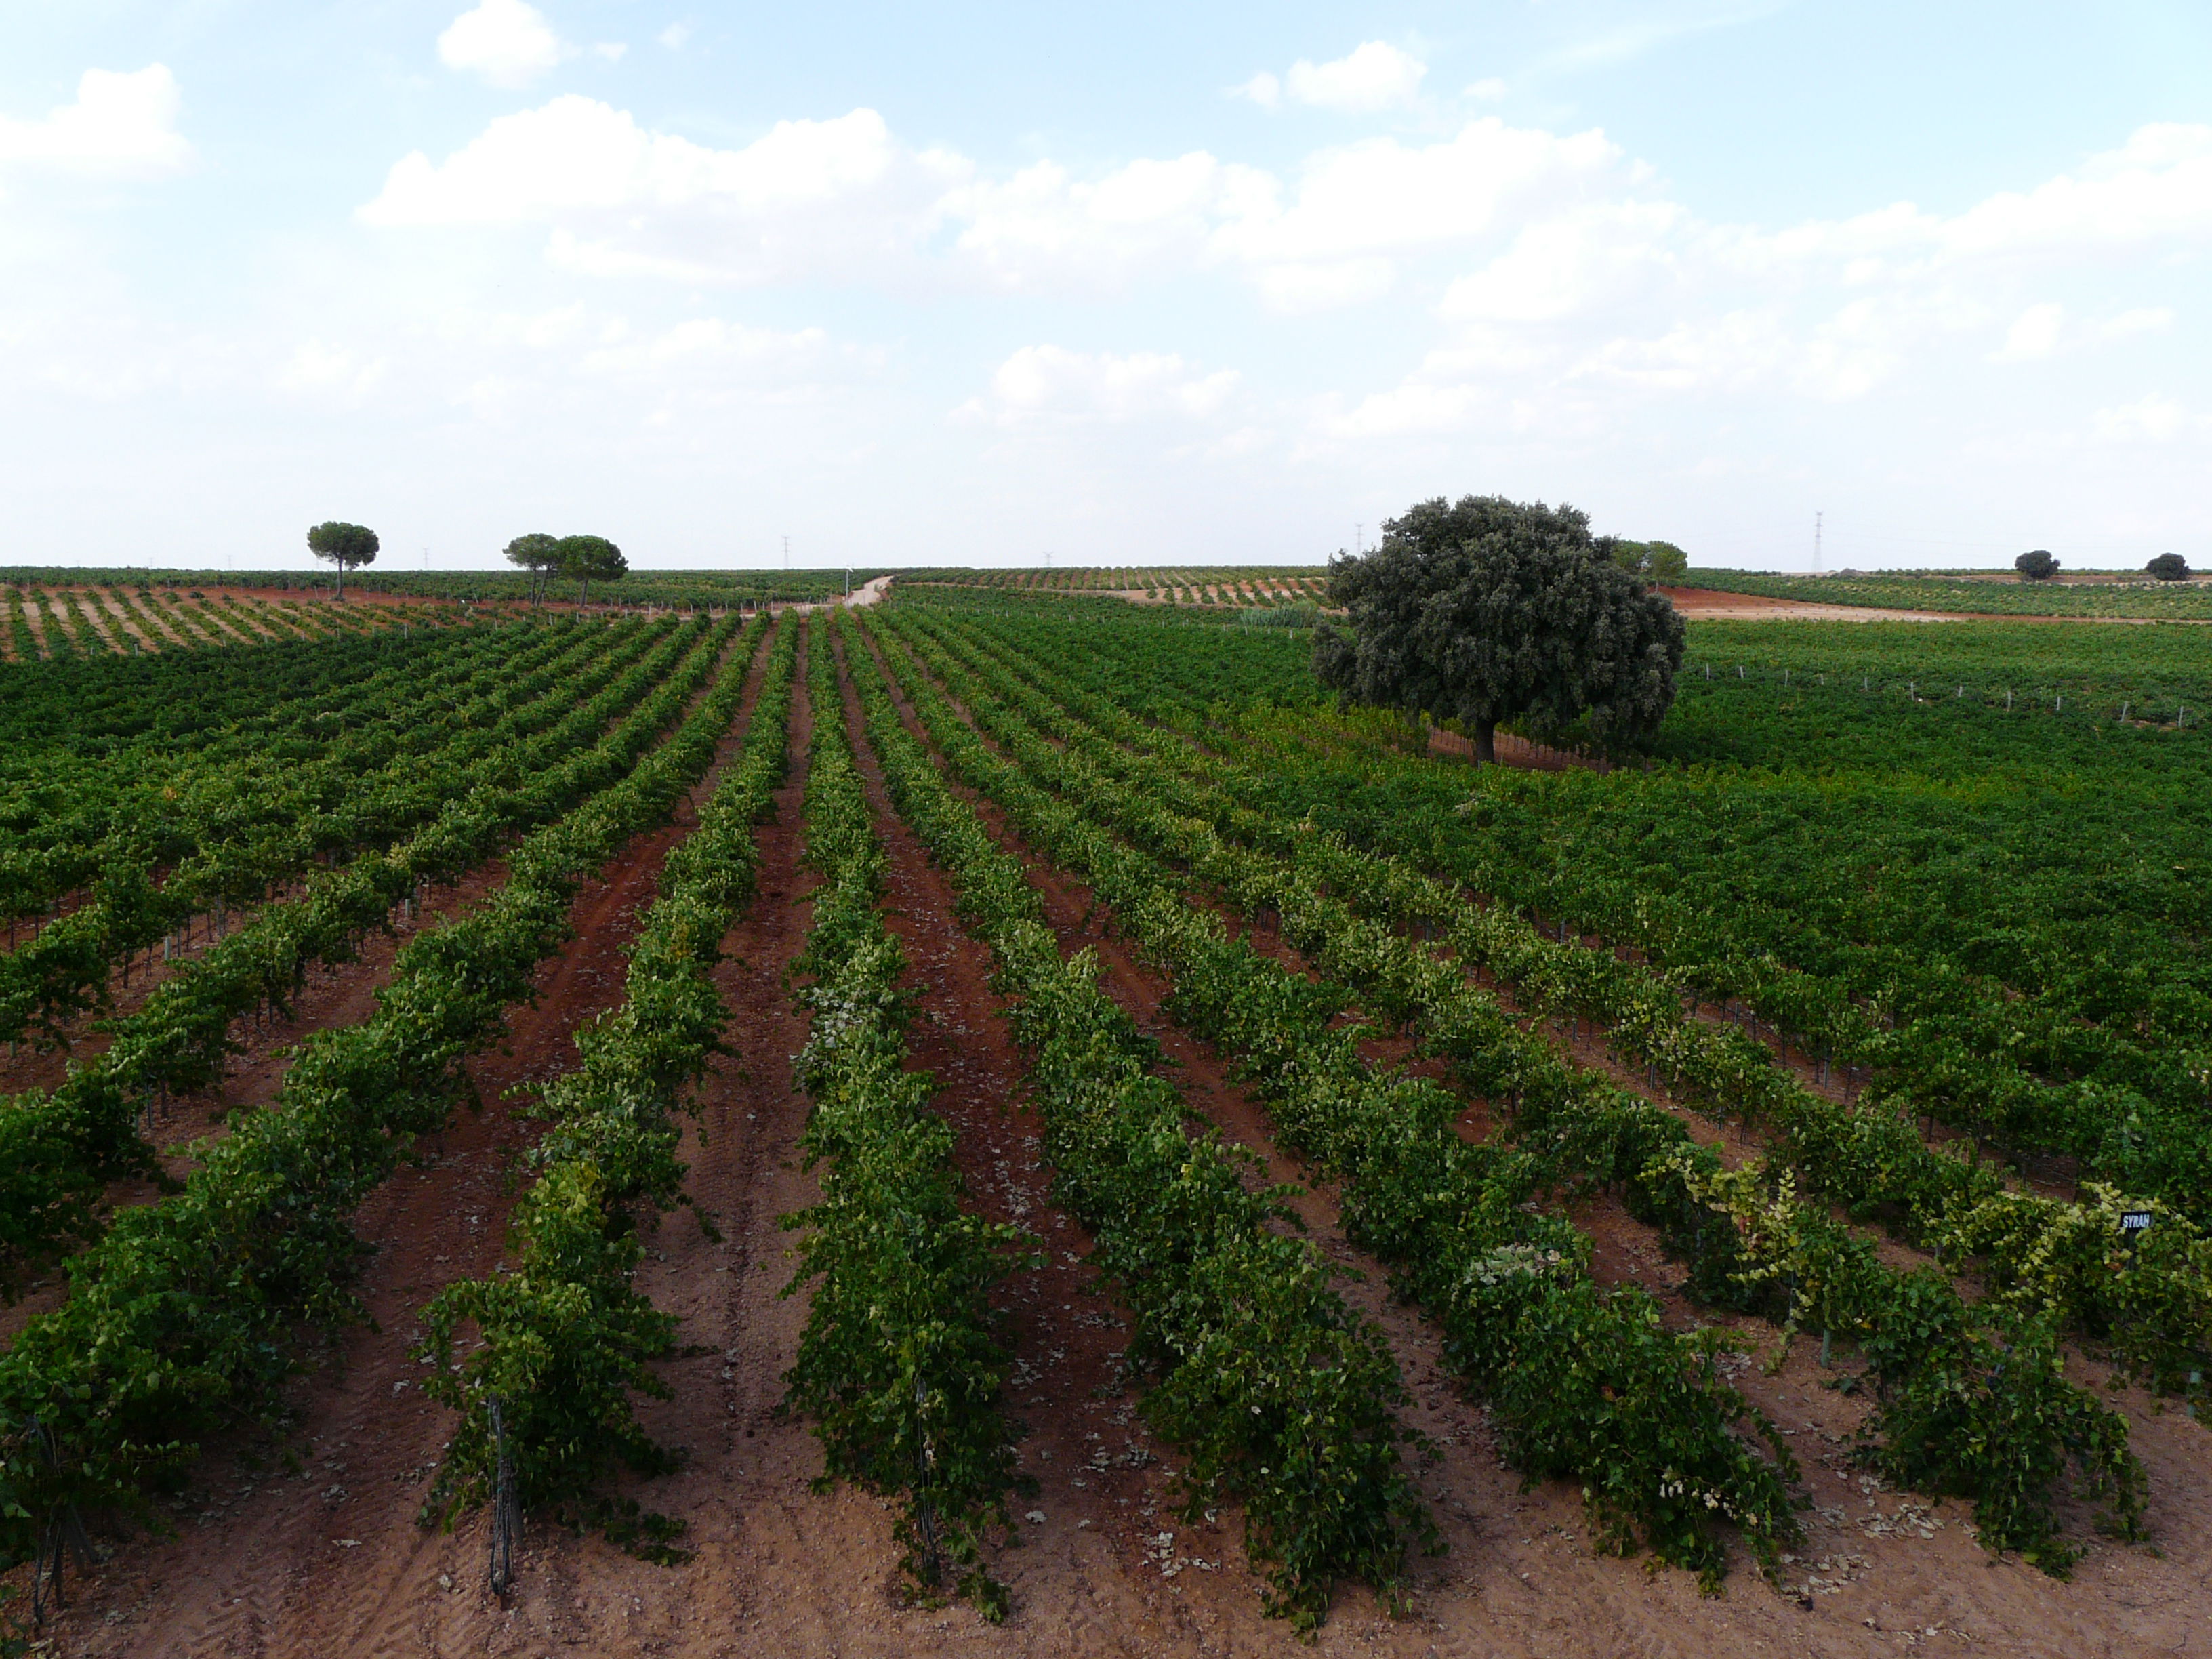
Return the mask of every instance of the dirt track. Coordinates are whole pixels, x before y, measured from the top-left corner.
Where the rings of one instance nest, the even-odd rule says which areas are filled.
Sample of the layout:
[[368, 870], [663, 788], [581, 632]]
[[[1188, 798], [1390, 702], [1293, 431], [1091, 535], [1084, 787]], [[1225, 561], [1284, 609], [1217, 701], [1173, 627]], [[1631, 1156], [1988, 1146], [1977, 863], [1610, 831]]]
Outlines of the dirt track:
[[1966, 614], [1828, 605], [1698, 588], [1658, 586], [1655, 590], [1666, 595], [1682, 616], [1693, 620], [1772, 620], [1955, 622], [1975, 620], [2015, 620], [2019, 618], [1972, 616]]
[[[484, 1592], [482, 1520], [448, 1536], [422, 1531], [412, 1518], [448, 1419], [416, 1398], [406, 1350], [414, 1311], [441, 1282], [495, 1265], [514, 1155], [528, 1139], [498, 1091], [573, 1063], [568, 1032], [620, 994], [621, 946], [680, 827], [641, 840], [577, 904], [578, 938], [516, 1020], [513, 1055], [487, 1058], [476, 1074], [491, 1109], [454, 1127], [425, 1170], [404, 1171], [361, 1218], [381, 1246], [364, 1285], [383, 1328], [347, 1337], [343, 1365], [305, 1382], [285, 1443], [308, 1455], [296, 1473], [270, 1465], [273, 1443], [249, 1436], [203, 1461], [175, 1540], [127, 1542], [97, 1584], [82, 1584], [51, 1652], [100, 1654], [1210, 1655], [1300, 1652], [1281, 1624], [1262, 1619], [1232, 1514], [1188, 1526], [1169, 1513], [1168, 1471], [1113, 1374], [1120, 1313], [1088, 1289], [1086, 1237], [1053, 1206], [983, 950], [958, 928], [947, 883], [887, 811], [872, 756], [861, 762], [890, 858], [888, 911], [913, 963], [915, 1063], [934, 1072], [971, 1193], [994, 1218], [1022, 1220], [1049, 1244], [1052, 1266], [1006, 1288], [1018, 1369], [1009, 1406], [1031, 1425], [1023, 1460], [1042, 1486], [1026, 1544], [993, 1562], [1015, 1594], [1013, 1619], [993, 1630], [965, 1607], [907, 1608], [895, 1601], [890, 1512], [868, 1498], [808, 1490], [821, 1459], [805, 1427], [774, 1413], [803, 1318], [775, 1218], [810, 1201], [813, 1183], [789, 1161], [805, 1115], [787, 1063], [805, 1035], [783, 980], [808, 927], [798, 817], [808, 720], [802, 690], [794, 712], [793, 773], [763, 836], [761, 886], [720, 972], [733, 1049], [702, 1091], [691, 1187], [725, 1234], [717, 1246], [680, 1215], [657, 1235], [641, 1284], [707, 1352], [664, 1367], [677, 1397], [645, 1408], [653, 1431], [691, 1450], [690, 1467], [635, 1493], [689, 1524], [690, 1564], [664, 1570], [532, 1519], [510, 1606]], [[1370, 1275], [1346, 1292], [1385, 1327], [1438, 1455], [1422, 1477], [1450, 1551], [1414, 1564], [1414, 1613], [1393, 1623], [1363, 1590], [1341, 1593], [1315, 1650], [1324, 1654], [1887, 1655], [1910, 1648], [2063, 1656], [2197, 1651], [2206, 1640], [2212, 1451], [2198, 1425], [2123, 1395], [2152, 1477], [2154, 1534], [2165, 1555], [2096, 1542], [2070, 1585], [1982, 1555], [1958, 1504], [1922, 1510], [1869, 1486], [1839, 1444], [1863, 1408], [1826, 1391], [1809, 1344], [1773, 1379], [1747, 1365], [1737, 1382], [1795, 1436], [1816, 1501], [1800, 1573], [1835, 1589], [1786, 1600], [1740, 1569], [1723, 1599], [1702, 1599], [1687, 1575], [1591, 1554], [1579, 1495], [1559, 1485], [1523, 1494], [1497, 1458], [1484, 1413], [1449, 1382], [1432, 1329]], [[1082, 884], [1032, 866], [1061, 943], [1098, 949], [1107, 991], [1162, 1043], [1192, 1106], [1267, 1157], [1272, 1177], [1297, 1174], [1268, 1146], [1265, 1116], [1216, 1054], [1178, 1034], [1159, 1009], [1166, 986], [1103, 928]], [[1615, 1207], [1598, 1203], [1579, 1218], [1598, 1239], [1601, 1272], [1668, 1291], [1679, 1275]], [[1322, 1249], [1356, 1267], [1325, 1190], [1299, 1204]], [[316, 1013], [341, 1019], [365, 993], [357, 985]], [[1254, 943], [1296, 963], [1264, 933]]]
[[[1655, 590], [1667, 595], [1679, 612], [1691, 620], [1743, 621], [1794, 620], [1801, 621], [2043, 623], [2097, 623], [2148, 625], [2157, 618], [2101, 616], [2031, 615], [1905, 610], [1822, 604], [1706, 589], [1660, 586]], [[2195, 623], [2195, 619], [2175, 618], [2171, 620]]]

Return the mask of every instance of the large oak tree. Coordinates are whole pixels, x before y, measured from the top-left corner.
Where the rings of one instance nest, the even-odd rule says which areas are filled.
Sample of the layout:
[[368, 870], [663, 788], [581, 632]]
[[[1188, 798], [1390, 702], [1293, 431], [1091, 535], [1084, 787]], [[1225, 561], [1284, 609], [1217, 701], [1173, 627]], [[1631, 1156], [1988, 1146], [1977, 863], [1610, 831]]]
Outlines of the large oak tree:
[[1611, 538], [1593, 538], [1584, 513], [1471, 495], [1453, 504], [1437, 497], [1384, 524], [1382, 543], [1371, 554], [1332, 560], [1328, 599], [1348, 612], [1350, 635], [1328, 626], [1317, 632], [1314, 665], [1323, 683], [1355, 701], [1462, 720], [1473, 732], [1480, 762], [1494, 762], [1494, 731], [1498, 721], [1531, 716], [1554, 728], [1581, 720], [1601, 739], [1652, 731], [1670, 708], [1683, 651], [1684, 623], [1670, 603], [1615, 562]]

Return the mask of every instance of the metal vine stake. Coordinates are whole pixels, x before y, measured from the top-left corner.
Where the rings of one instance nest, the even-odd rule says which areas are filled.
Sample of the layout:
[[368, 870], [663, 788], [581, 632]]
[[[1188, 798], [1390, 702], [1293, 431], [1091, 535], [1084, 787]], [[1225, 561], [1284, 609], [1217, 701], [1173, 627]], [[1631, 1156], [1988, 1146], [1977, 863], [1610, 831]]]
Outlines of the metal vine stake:
[[[75, 1554], [80, 1572], [91, 1572], [96, 1562], [94, 1551], [75, 1504], [64, 1500], [57, 1504], [41, 1527], [32, 1583], [33, 1626], [42, 1627], [46, 1613], [46, 1598], [50, 1587], [52, 1608], [59, 1612], [65, 1605], [63, 1591], [64, 1552]], [[60, 1464], [50, 1431], [35, 1419], [29, 1425], [30, 1436], [46, 1470], [58, 1475]]]
[[935, 1583], [942, 1573], [942, 1561], [933, 1508], [928, 1492], [937, 1457], [932, 1437], [921, 1422], [921, 1411], [926, 1407], [927, 1396], [924, 1379], [918, 1375], [915, 1380], [914, 1391], [917, 1423], [917, 1442], [915, 1453], [918, 1479], [916, 1484], [916, 1510], [927, 1583]]
[[501, 1402], [495, 1396], [488, 1404], [496, 1457], [492, 1508], [489, 1583], [494, 1595], [504, 1599], [514, 1582], [514, 1553], [523, 1523], [517, 1480], [504, 1430]]

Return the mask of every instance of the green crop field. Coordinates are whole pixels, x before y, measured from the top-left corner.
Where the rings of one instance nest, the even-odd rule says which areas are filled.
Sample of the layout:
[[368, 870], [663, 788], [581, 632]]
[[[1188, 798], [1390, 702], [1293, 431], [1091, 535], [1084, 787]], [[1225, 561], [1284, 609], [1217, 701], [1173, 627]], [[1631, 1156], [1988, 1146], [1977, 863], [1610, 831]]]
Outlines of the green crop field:
[[1542, 765], [1470, 766], [1425, 722], [1341, 702], [1313, 673], [1318, 572], [1140, 569], [907, 573], [875, 605], [775, 610], [744, 601], [842, 590], [772, 575], [632, 577], [603, 607], [532, 609], [498, 578], [362, 578], [356, 604], [11, 572], [15, 647], [0, 665], [0, 1291], [24, 1304], [0, 1361], [0, 1549], [32, 1566], [84, 1517], [198, 1513], [229, 1458], [336, 1457], [295, 1437], [314, 1389], [353, 1389], [351, 1441], [420, 1431], [439, 1451], [374, 1487], [387, 1527], [480, 1527], [502, 1595], [537, 1569], [518, 1539], [596, 1534], [599, 1571], [713, 1571], [676, 1439], [797, 1470], [780, 1502], [846, 1534], [896, 1594], [997, 1621], [1023, 1607], [1021, 1537], [1062, 1514], [1135, 1538], [1149, 1583], [1201, 1568], [1211, 1588], [1311, 1632], [1359, 1585], [1388, 1607], [1430, 1583], [1434, 1550], [1493, 1547], [1452, 1492], [1533, 1489], [1597, 1545], [1718, 1589], [1758, 1574], [1810, 1602], [1838, 1488], [1951, 1510], [1982, 1547], [2054, 1575], [2145, 1535], [2195, 1480], [2212, 1324], [2212, 638], [2196, 626], [1695, 621], [1668, 715], [1633, 747], [1532, 726]]

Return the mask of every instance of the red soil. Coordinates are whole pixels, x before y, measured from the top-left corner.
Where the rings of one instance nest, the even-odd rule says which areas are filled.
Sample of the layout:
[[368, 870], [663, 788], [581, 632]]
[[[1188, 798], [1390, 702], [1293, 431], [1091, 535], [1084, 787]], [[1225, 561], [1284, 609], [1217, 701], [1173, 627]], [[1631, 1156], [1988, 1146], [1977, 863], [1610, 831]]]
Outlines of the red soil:
[[1653, 590], [1664, 594], [1684, 616], [1692, 619], [1880, 621], [1942, 622], [1971, 620], [2021, 620], [2018, 618], [1974, 617], [1960, 613], [1884, 609], [1784, 599], [1724, 591], [1658, 586]]
[[1656, 586], [1686, 618], [1716, 620], [1805, 620], [1808, 621], [2040, 623], [2057, 624], [2081, 623], [2146, 625], [2156, 619], [2145, 617], [2004, 614], [1893, 609], [1784, 599], [1744, 593], [1683, 587]]

